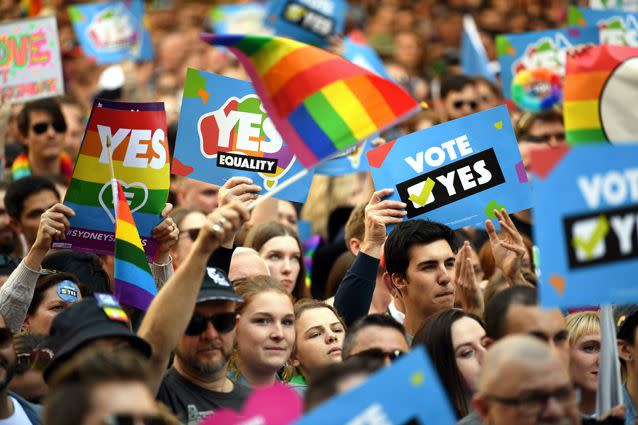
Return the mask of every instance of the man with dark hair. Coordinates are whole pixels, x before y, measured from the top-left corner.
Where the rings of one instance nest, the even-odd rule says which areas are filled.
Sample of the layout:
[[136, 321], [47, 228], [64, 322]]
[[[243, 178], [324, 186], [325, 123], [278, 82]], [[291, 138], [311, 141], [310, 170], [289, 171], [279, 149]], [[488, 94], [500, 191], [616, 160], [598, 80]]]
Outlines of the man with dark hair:
[[440, 98], [442, 111], [448, 120], [453, 120], [475, 113], [479, 111], [479, 96], [474, 81], [470, 78], [464, 75], [454, 75], [444, 78], [441, 82]]
[[8, 186], [5, 196], [4, 201], [10, 220], [10, 225], [21, 239], [21, 256], [25, 255], [36, 240], [41, 215], [54, 205], [60, 201], [60, 197], [53, 183], [46, 178], [37, 176], [29, 176], [13, 182]]
[[455, 288], [452, 280], [456, 254], [458, 247], [453, 230], [447, 226], [436, 222], [421, 220], [409, 220], [400, 223], [392, 230], [385, 243], [385, 261], [387, 270], [393, 285], [401, 294], [405, 308], [405, 318], [404, 325], [410, 340], [430, 316], [441, 310], [454, 307]]
[[10, 224], [10, 217], [6, 208], [4, 200], [8, 186], [8, 184], [4, 182], [0, 182], [0, 255], [6, 255], [6, 256], [15, 254], [18, 247], [18, 238], [17, 234]]
[[403, 326], [390, 316], [381, 314], [373, 314], [364, 317], [356, 321], [348, 330], [344, 339], [342, 351], [343, 358], [357, 357], [372, 358], [383, 361], [386, 365], [390, 365], [392, 361], [401, 356], [409, 351], [409, 346]]
[[32, 175], [36, 175], [48, 177], [53, 176], [61, 176], [70, 181], [73, 171], [73, 162], [67, 154], [63, 152], [65, 135], [67, 129], [67, 125], [59, 103], [53, 98], [43, 98], [26, 103], [19, 115], [17, 121], [22, 143], [28, 151], [20, 155], [14, 160], [12, 167], [12, 176], [14, 180]]

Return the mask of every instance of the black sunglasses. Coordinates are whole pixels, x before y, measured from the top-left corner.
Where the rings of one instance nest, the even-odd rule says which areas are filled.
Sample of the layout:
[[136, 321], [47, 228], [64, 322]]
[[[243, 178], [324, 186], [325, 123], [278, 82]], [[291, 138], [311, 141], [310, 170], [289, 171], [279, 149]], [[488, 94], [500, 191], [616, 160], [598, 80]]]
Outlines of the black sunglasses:
[[387, 352], [379, 348], [370, 348], [372, 349], [365, 350], [352, 355], [351, 357], [362, 357], [375, 360], [383, 361], [387, 358], [392, 362], [399, 358], [406, 353], [398, 349], [391, 351]]
[[463, 108], [464, 105], [468, 105], [472, 110], [476, 110], [478, 107], [478, 102], [474, 100], [467, 101], [463, 100], [458, 100], [454, 102], [453, 103], [453, 107], [458, 110]]
[[184, 333], [189, 336], [195, 336], [199, 335], [207, 328], [209, 321], [219, 333], [227, 333], [235, 329], [237, 314], [233, 312], [234, 313], [221, 313], [208, 317], [200, 315], [193, 315], [193, 316]]
[[7, 348], [12, 342], [13, 338], [13, 334], [9, 328], [4, 327], [0, 327], [0, 348]]
[[20, 375], [33, 368], [35, 370], [42, 371], [46, 368], [53, 358], [53, 353], [47, 349], [36, 349], [28, 353], [21, 353], [17, 355], [16, 374]]
[[54, 130], [58, 133], [62, 133], [66, 132], [67, 128], [65, 121], [56, 121], [52, 123], [45, 122], [37, 123], [32, 126], [34, 133], [39, 135], [44, 133], [48, 130], [49, 126], [52, 126]]
[[168, 421], [162, 417], [158, 415], [144, 415], [122, 414], [115, 415], [108, 415], [104, 420], [104, 425], [168, 425]]
[[559, 133], [548, 134], [542, 135], [528, 135], [523, 138], [524, 141], [532, 143], [549, 143], [552, 137], [559, 141], [565, 141], [565, 132]]

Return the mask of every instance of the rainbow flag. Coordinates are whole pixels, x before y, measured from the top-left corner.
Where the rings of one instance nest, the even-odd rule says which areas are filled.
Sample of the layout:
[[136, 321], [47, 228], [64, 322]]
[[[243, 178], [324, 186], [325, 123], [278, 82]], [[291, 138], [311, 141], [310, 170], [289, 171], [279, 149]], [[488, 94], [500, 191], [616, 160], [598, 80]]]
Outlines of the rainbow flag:
[[272, 36], [203, 34], [200, 38], [211, 44], [225, 46], [235, 54], [251, 78], [254, 86], [276, 128], [300, 161], [306, 167], [310, 167], [322, 160], [363, 140], [374, 133], [378, 133], [419, 111], [421, 107], [407, 92], [395, 84], [338, 56], [318, 48], [290, 39]]
[[613, 143], [634, 142], [638, 140], [638, 112], [633, 106], [634, 95], [638, 92], [638, 76], [635, 59], [638, 55], [638, 48], [632, 47], [602, 45], [589, 47], [577, 55], [567, 55], [564, 91], [564, 117], [567, 140], [569, 144], [574, 145], [609, 142]]
[[132, 215], [125, 195], [119, 182], [117, 182], [117, 217], [115, 235], [114, 293], [114, 297], [121, 303], [145, 311], [155, 295], [157, 290], [135, 222]]

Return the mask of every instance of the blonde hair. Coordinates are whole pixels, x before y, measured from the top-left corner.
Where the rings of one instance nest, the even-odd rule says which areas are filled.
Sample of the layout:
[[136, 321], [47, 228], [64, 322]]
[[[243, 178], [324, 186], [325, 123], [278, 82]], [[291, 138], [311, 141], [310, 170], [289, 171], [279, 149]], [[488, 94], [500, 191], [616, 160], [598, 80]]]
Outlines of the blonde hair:
[[588, 311], [583, 311], [570, 314], [566, 317], [566, 326], [568, 333], [568, 341], [571, 347], [581, 338], [588, 335], [600, 333], [600, 321], [598, 312]]

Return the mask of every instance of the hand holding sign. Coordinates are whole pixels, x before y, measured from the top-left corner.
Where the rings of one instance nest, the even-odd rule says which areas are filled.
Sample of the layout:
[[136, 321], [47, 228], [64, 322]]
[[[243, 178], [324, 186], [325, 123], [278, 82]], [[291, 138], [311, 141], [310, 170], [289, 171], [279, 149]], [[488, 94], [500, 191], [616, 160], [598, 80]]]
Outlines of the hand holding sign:
[[244, 204], [246, 204], [257, 199], [259, 193], [262, 189], [260, 186], [253, 184], [252, 179], [242, 176], [235, 176], [226, 181], [226, 183], [220, 188], [219, 195], [219, 205], [223, 206], [230, 203], [232, 200], [236, 200]]
[[519, 233], [506, 210], [503, 207], [502, 211], [494, 210], [494, 214], [499, 221], [503, 231], [500, 238], [496, 233], [494, 225], [490, 220], [486, 220], [485, 225], [489, 238], [496, 266], [500, 269], [508, 282], [513, 283], [520, 273], [522, 261], [527, 251], [520, 233]]
[[71, 227], [67, 217], [75, 216], [75, 212], [70, 208], [62, 204], [57, 203], [42, 214], [35, 243], [34, 241], [34, 248], [48, 251], [53, 240], [59, 241], [65, 239], [66, 231]]
[[242, 224], [249, 219], [249, 212], [243, 205], [237, 201], [233, 201], [227, 205], [218, 208], [208, 215], [207, 219], [200, 232], [196, 242], [196, 248], [206, 253], [210, 253], [220, 246], [225, 245], [234, 238], [235, 234]]
[[484, 310], [484, 304], [483, 295], [480, 289], [475, 275], [473, 266], [471, 262], [472, 248], [469, 242], [465, 241], [464, 245], [458, 252], [455, 263], [455, 283], [462, 310], [474, 313], [481, 318]]
[[383, 189], [374, 193], [365, 209], [365, 222], [364, 239], [361, 245], [361, 251], [375, 258], [380, 258], [380, 251], [386, 237], [386, 225], [400, 223], [406, 214], [405, 208], [406, 204], [400, 201], [382, 200], [393, 193], [394, 189]]
[[165, 219], [152, 230], [152, 237], [158, 241], [158, 249], [154, 261], [159, 264], [166, 264], [169, 260], [169, 253], [172, 247], [176, 246], [179, 236], [179, 230], [172, 218], [167, 215], [173, 210], [173, 204], [167, 203], [161, 215]]

